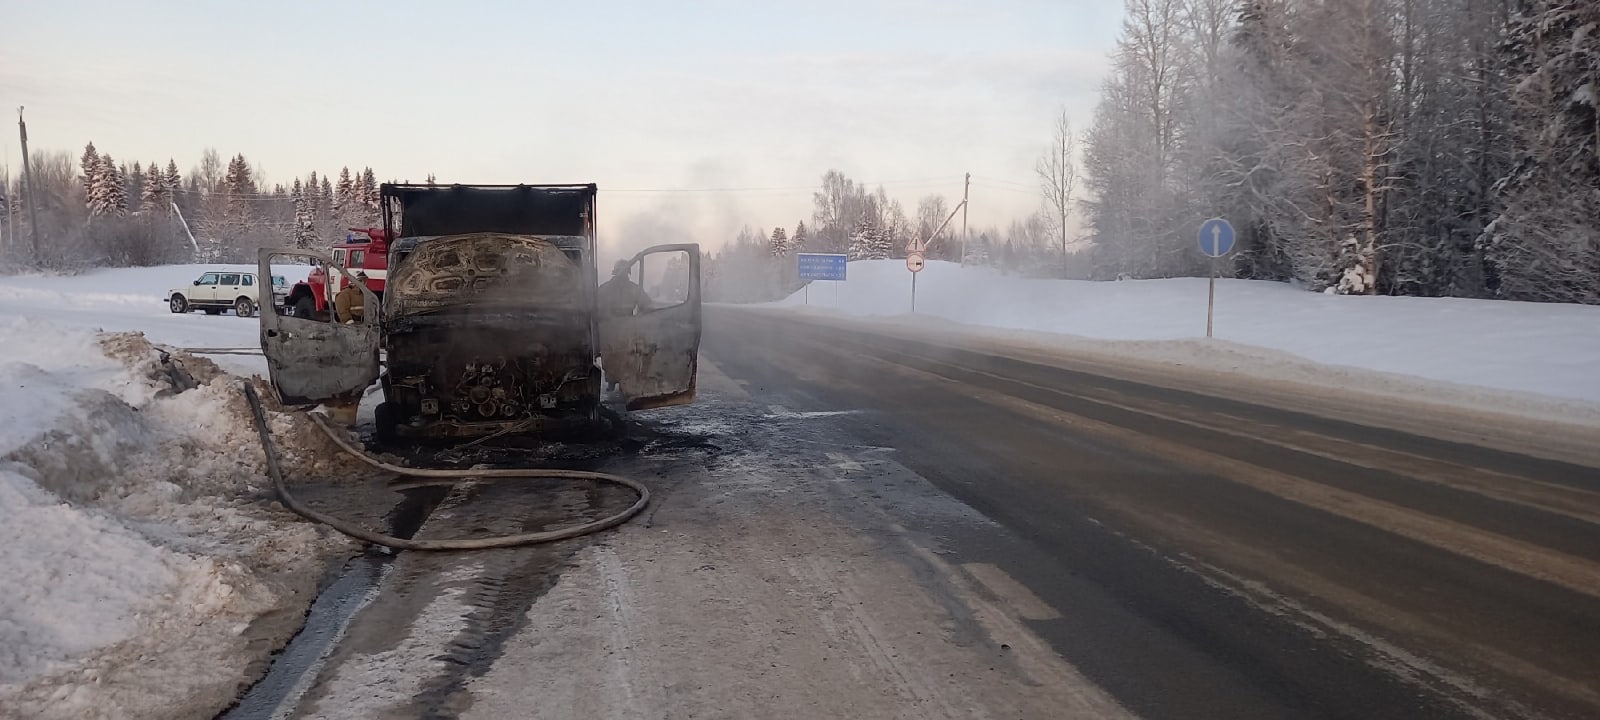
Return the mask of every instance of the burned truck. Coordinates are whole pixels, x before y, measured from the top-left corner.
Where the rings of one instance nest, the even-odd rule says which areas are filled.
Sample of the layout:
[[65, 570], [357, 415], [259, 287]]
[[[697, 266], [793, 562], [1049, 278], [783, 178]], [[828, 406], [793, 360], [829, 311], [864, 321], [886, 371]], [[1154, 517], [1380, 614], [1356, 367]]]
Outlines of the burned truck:
[[[684, 244], [651, 247], [619, 267], [611, 281], [629, 283], [642, 298], [629, 312], [607, 312], [598, 300], [601, 286], [596, 261], [596, 186], [488, 186], [384, 184], [381, 191], [384, 225], [390, 242], [386, 288], [381, 302], [364, 287], [366, 314], [357, 322], [341, 324], [262, 313], [262, 342], [273, 384], [284, 402], [353, 407], [376, 378], [384, 396], [373, 412], [378, 438], [454, 439], [533, 434], [597, 424], [603, 399], [602, 366], [630, 410], [690, 403], [694, 398], [701, 319], [698, 245]], [[262, 265], [274, 257], [307, 256], [339, 273], [350, 274], [319, 254], [300, 250], [262, 250]]]

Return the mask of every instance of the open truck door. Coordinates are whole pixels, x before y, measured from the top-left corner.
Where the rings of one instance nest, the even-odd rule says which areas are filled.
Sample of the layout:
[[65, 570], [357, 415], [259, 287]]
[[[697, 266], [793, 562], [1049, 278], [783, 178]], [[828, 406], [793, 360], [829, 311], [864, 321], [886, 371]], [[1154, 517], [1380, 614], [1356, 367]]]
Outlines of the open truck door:
[[601, 360], [607, 377], [618, 384], [630, 411], [689, 404], [695, 397], [698, 352], [702, 326], [700, 255], [698, 244], [673, 244], [649, 248], [632, 258], [626, 277], [614, 277], [598, 290]]
[[[351, 324], [339, 324], [333, 316], [331, 302], [327, 320], [287, 316], [270, 300], [260, 305], [261, 345], [268, 366], [270, 379], [282, 403], [291, 405], [316, 403], [354, 408], [365, 390], [379, 376], [378, 353], [381, 339], [379, 302], [375, 294], [358, 283], [364, 296], [362, 321]], [[308, 258], [322, 263], [329, 271], [330, 286], [334, 271], [352, 281], [351, 274], [334, 265], [326, 255], [314, 251], [294, 249], [261, 249], [259, 253], [258, 277], [272, 277], [271, 264], [274, 258]]]

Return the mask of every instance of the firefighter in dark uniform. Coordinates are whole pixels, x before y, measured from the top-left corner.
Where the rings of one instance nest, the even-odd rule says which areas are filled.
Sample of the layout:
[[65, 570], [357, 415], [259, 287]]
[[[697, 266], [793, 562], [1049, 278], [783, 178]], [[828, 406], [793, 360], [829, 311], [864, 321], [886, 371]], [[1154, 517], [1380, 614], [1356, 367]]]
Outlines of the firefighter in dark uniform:
[[[647, 293], [629, 278], [632, 263], [627, 260], [619, 260], [614, 266], [612, 278], [598, 287], [597, 294], [597, 303], [603, 326], [608, 319], [632, 316], [650, 309], [651, 301]], [[608, 391], [616, 389], [618, 382], [608, 373], [606, 377]], [[602, 352], [602, 363], [605, 358]]]
[[629, 278], [631, 263], [626, 260], [619, 260], [614, 267], [613, 277], [598, 288], [598, 300], [602, 317], [618, 317], [631, 316], [648, 309], [651, 303], [650, 299], [643, 289]]

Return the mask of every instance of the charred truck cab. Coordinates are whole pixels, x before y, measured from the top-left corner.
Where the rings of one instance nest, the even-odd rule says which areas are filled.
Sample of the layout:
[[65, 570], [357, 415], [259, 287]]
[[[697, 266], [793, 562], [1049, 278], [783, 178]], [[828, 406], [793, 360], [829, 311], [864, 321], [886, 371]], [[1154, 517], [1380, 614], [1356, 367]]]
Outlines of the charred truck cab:
[[[652, 247], [632, 259], [630, 275], [652, 298], [630, 314], [606, 314], [599, 305], [595, 223], [596, 186], [452, 186], [384, 184], [381, 191], [386, 235], [391, 238], [381, 312], [368, 312], [360, 323], [340, 325], [262, 311], [262, 341], [273, 383], [285, 403], [315, 402], [352, 409], [375, 378], [380, 347], [387, 358], [380, 378], [384, 401], [374, 411], [379, 439], [443, 440], [526, 434], [589, 426], [599, 421], [603, 363], [632, 410], [693, 402], [701, 319], [698, 245]], [[300, 250], [262, 250], [262, 266], [272, 257], [320, 256]], [[379, 309], [377, 298], [364, 288], [368, 308]]]

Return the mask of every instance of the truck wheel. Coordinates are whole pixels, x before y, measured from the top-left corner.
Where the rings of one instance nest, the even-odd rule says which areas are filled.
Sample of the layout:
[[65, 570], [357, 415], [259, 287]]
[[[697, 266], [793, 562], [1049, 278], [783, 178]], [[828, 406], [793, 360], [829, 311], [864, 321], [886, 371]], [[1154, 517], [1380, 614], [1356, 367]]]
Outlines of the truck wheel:
[[251, 317], [255, 310], [253, 301], [245, 297], [240, 297], [235, 301], [234, 308], [237, 316], [242, 317]]
[[185, 297], [180, 294], [175, 293], [170, 297], [169, 306], [171, 312], [177, 314], [183, 314], [188, 312], [190, 308]]
[[314, 299], [303, 294], [295, 303], [293, 307], [293, 314], [297, 317], [307, 319], [312, 319], [315, 312], [315, 304]]
[[397, 419], [392, 405], [388, 402], [381, 402], [374, 409], [374, 437], [377, 442], [386, 444], [396, 441], [396, 433]]

